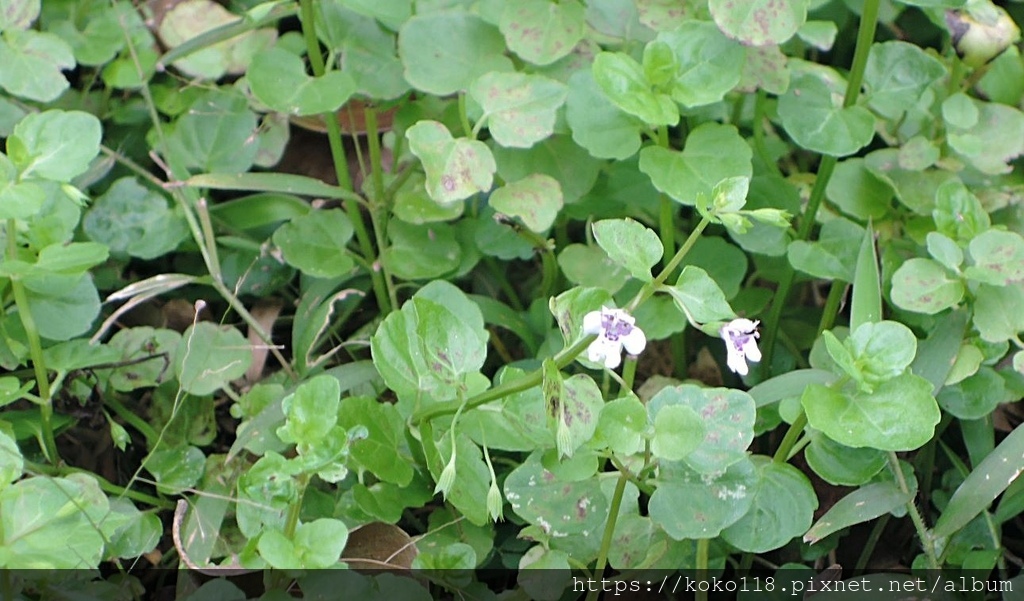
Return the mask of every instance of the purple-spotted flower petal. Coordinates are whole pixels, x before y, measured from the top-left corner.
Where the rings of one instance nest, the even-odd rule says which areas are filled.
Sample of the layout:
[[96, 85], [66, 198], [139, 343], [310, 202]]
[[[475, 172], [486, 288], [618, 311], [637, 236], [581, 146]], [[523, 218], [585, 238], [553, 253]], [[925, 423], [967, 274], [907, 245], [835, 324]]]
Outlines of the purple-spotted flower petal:
[[635, 326], [635, 319], [623, 310], [605, 307], [598, 311], [594, 311], [584, 315], [583, 330], [584, 334], [596, 334], [597, 338], [588, 346], [588, 360], [598, 363], [602, 363], [609, 369], [616, 369], [621, 364], [621, 353], [624, 347], [626, 352], [634, 356], [640, 354], [646, 346], [646, 337], [642, 330]]
[[743, 318], [739, 318], [731, 321], [721, 328], [720, 334], [727, 347], [727, 364], [730, 370], [741, 375], [748, 375], [748, 368], [747, 361], [756, 362], [761, 361], [761, 353], [757, 346], [757, 340], [759, 336], [757, 329], [759, 322]]

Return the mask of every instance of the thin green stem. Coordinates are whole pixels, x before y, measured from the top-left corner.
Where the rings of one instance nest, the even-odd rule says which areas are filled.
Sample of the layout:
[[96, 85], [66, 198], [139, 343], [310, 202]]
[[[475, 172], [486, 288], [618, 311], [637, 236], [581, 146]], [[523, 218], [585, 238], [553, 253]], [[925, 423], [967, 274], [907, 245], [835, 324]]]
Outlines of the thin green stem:
[[827, 297], [817, 331], [819, 336], [824, 331], [832, 328], [847, 287], [846, 283], [837, 280], [832, 282], [831, 288]]
[[807, 418], [804, 412], [802, 410], [789, 428], [773, 458], [774, 463], [784, 463], [788, 460], [790, 453], [807, 424]]
[[159, 509], [172, 510], [176, 507], [172, 502], [111, 483], [103, 478], [88, 470], [67, 466], [51, 466], [25, 461], [25, 468], [27, 473], [45, 475], [53, 477], [59, 477], [74, 474], [86, 474], [96, 480], [101, 490], [117, 496], [131, 499]]
[[468, 117], [467, 102], [465, 92], [460, 92], [458, 99], [458, 107], [460, 123], [464, 132], [464, 136], [475, 139], [478, 132], [484, 121], [482, 118], [477, 124], [476, 129], [471, 125]]
[[623, 381], [620, 396], [625, 396], [633, 394], [632, 390], [635, 378], [637, 363], [637, 357], [627, 356], [624, 363], [622, 378]]
[[652, 281], [645, 285], [627, 305], [626, 310], [631, 313], [652, 295], [665, 281], [668, 277], [679, 265], [684, 257], [692, 248], [710, 222], [707, 217], [702, 217], [701, 221], [691, 232], [687, 239], [660, 273]]
[[[865, 0], [861, 15], [855, 50], [843, 103], [843, 107], [850, 107], [855, 104], [859, 96], [869, 53], [876, 31], [880, 0]], [[771, 376], [775, 345], [780, 320], [795, 278], [795, 272], [791, 269], [783, 275], [772, 302], [772, 306], [763, 328], [763, 359], [761, 363], [764, 378]], [[827, 185], [837, 164], [838, 157], [827, 155], [822, 158], [808, 204], [803, 213], [797, 234], [798, 240], [808, 240], [815, 224], [816, 215], [824, 198]]]
[[[31, 306], [23, 283], [18, 276], [10, 275], [11, 286], [20, 319], [28, 340], [31, 359], [41, 402], [40, 407], [43, 447], [47, 460], [54, 464], [59, 463], [60, 459], [56, 446], [52, 423], [53, 408], [52, 403], [52, 394], [39, 333], [31, 312]], [[17, 260], [18, 253], [16, 221], [12, 218], [6, 220], [7, 256], [9, 261]]]
[[676, 207], [675, 203], [666, 194], [661, 194], [659, 200], [659, 226], [660, 236], [664, 251], [663, 257], [666, 265], [670, 262], [675, 252], [675, 226], [674, 219]]
[[[710, 539], [705, 538], [697, 539], [696, 558], [695, 562], [697, 573], [697, 579], [700, 581], [707, 581], [707, 577], [709, 561], [709, 553]], [[707, 601], [709, 591], [697, 589], [696, 596], [697, 601]]]
[[103, 403], [113, 411], [118, 416], [141, 433], [147, 441], [147, 445], [152, 443], [158, 439], [159, 435], [155, 429], [148, 423], [127, 408], [117, 399], [112, 396], [108, 395], [103, 398]]
[[[392, 308], [382, 272], [376, 268], [377, 258], [359, 204], [345, 199], [343, 206], [353, 226], [357, 243], [363, 257], [371, 267], [369, 270], [373, 288], [382, 316], [388, 315]], [[353, 190], [347, 159], [336, 114], [329, 112], [323, 114], [328, 136], [328, 140], [339, 186], [347, 190]], [[302, 28], [311, 68], [315, 77], [322, 77], [327, 71], [315, 32], [313, 0], [300, 0]]]
[[891, 514], [887, 513], [878, 519], [873, 527], [865, 544], [858, 558], [854, 568], [854, 575], [860, 574], [866, 569], [872, 555], [889, 521]]
[[[391, 202], [384, 185], [382, 157], [379, 134], [377, 111], [373, 106], [367, 106], [364, 112], [369, 150], [373, 196], [371, 204], [371, 220], [378, 252], [383, 253], [387, 245], [386, 231], [391, 208]], [[381, 269], [391, 308], [398, 307], [398, 302], [393, 279], [386, 267], [382, 264]]]
[[[930, 569], [939, 569], [939, 563], [935, 554], [934, 540], [913, 500], [907, 502], [906, 507], [916, 530], [927, 558]], [[888, 464], [902, 493], [909, 495], [910, 490], [895, 452], [889, 451], [888, 456]]]
[[[628, 479], [625, 473], [620, 473], [613, 495], [602, 539], [595, 566], [594, 577], [597, 578], [603, 575], [606, 565], [623, 496]], [[587, 601], [595, 601], [599, 598], [602, 591], [598, 588], [592, 588], [586, 597]]]

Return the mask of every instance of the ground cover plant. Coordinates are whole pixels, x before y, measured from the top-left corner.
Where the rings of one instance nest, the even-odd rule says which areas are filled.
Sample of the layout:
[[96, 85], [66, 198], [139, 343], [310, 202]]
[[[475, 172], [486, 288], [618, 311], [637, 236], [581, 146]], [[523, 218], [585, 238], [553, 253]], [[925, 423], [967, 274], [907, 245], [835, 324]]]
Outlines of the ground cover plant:
[[[739, 598], [761, 598], [804, 583], [886, 572], [907, 579], [972, 570], [1009, 600], [1024, 551], [1024, 431], [1017, 402], [1024, 396], [1024, 173], [1024, 70], [1019, 41], [1024, 2], [976, 0], [421, 0], [181, 1], [0, 0], [0, 300], [0, 586], [5, 598], [61, 598], [71, 590], [110, 600], [141, 596], [145, 586], [198, 600], [336, 596], [341, 589], [365, 599], [598, 597], [599, 590], [572, 591], [572, 576], [628, 582], [680, 575], [732, 580], [759, 573]], [[258, 586], [217, 578], [217, 567], [256, 571]], [[323, 570], [344, 567], [411, 570], [418, 578]], [[185, 568], [181, 573], [146, 574], [147, 567]]]

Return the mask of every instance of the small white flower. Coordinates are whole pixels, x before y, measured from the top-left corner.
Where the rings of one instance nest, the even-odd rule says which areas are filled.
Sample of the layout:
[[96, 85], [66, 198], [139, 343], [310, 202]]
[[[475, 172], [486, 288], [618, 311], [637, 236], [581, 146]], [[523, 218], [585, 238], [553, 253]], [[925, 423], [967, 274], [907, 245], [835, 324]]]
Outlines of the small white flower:
[[583, 334], [595, 334], [599, 336], [588, 346], [588, 357], [590, 361], [602, 363], [609, 369], [615, 369], [620, 365], [622, 348], [632, 356], [640, 354], [646, 346], [646, 337], [642, 330], [635, 326], [635, 319], [623, 310], [603, 307], [600, 311], [592, 311], [584, 316], [583, 325]]
[[760, 337], [757, 328], [759, 322], [743, 318], [739, 318], [731, 321], [721, 328], [720, 335], [727, 345], [727, 363], [730, 370], [741, 375], [748, 375], [747, 360], [758, 363], [761, 359], [761, 353], [757, 346], [756, 340]]

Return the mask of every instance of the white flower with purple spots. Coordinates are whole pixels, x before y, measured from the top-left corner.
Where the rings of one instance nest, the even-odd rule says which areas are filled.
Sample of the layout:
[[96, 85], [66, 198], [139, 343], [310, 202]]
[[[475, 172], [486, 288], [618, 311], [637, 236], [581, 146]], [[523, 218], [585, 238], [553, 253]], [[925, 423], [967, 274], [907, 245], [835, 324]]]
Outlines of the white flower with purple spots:
[[635, 326], [635, 319], [623, 310], [605, 307], [598, 311], [592, 311], [584, 316], [583, 325], [583, 334], [595, 334], [599, 336], [588, 346], [588, 357], [590, 361], [603, 364], [609, 369], [616, 369], [620, 364], [623, 347], [632, 357], [640, 354], [646, 346], [646, 337], [642, 330]]
[[725, 342], [727, 349], [727, 363], [730, 370], [744, 376], [748, 374], [748, 368], [747, 361], [756, 362], [761, 361], [761, 354], [756, 341], [759, 337], [757, 329], [759, 322], [743, 318], [739, 318], [731, 321], [721, 328], [720, 335]]

